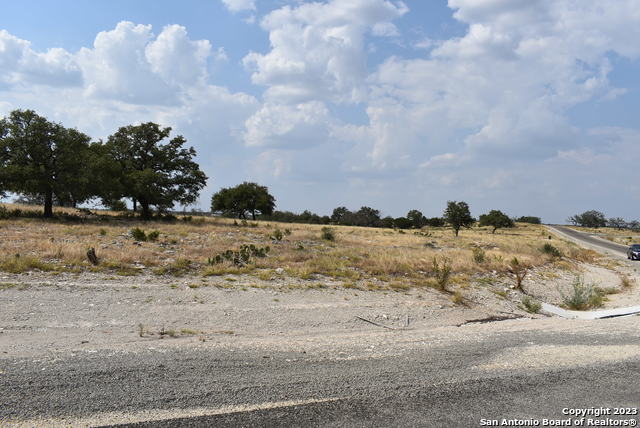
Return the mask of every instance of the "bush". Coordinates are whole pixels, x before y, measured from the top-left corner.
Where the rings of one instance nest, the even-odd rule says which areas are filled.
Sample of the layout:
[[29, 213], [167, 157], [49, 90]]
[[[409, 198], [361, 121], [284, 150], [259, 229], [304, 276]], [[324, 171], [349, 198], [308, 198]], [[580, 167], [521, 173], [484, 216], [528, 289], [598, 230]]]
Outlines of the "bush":
[[530, 313], [539, 313], [542, 307], [541, 303], [534, 299], [529, 296], [524, 296], [522, 300], [522, 304], [525, 310]]
[[432, 271], [434, 275], [436, 281], [436, 285], [438, 289], [442, 291], [446, 291], [446, 287], [449, 281], [451, 275], [452, 269], [448, 259], [444, 258], [443, 257], [442, 264], [438, 263], [438, 259], [434, 257], [432, 263]]
[[143, 230], [137, 227], [130, 231], [130, 233], [134, 240], [139, 241], [147, 241], [147, 236]]
[[562, 253], [559, 249], [552, 245], [546, 242], [540, 250], [541, 252], [550, 256], [554, 258], [558, 258], [562, 257]]
[[335, 241], [335, 233], [333, 229], [329, 227], [323, 227], [321, 230], [321, 238], [324, 240], [331, 241]]
[[147, 239], [150, 241], [155, 242], [159, 238], [160, 232], [156, 230], [157, 231], [152, 231], [147, 234]]
[[583, 278], [580, 276], [576, 276], [569, 294], [565, 295], [562, 291], [560, 292], [562, 297], [564, 306], [576, 310], [584, 310], [602, 306], [603, 302], [603, 295], [597, 291], [593, 284], [585, 284]]

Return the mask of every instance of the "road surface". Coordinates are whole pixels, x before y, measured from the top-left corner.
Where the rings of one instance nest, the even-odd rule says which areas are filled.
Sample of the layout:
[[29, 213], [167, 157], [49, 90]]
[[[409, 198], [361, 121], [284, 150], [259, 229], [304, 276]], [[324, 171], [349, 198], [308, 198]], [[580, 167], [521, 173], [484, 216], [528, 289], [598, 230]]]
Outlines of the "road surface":
[[[0, 426], [109, 426], [114, 425], [146, 427], [249, 426], [429, 426], [467, 427], [481, 426], [481, 419], [566, 419], [562, 408], [621, 407], [640, 407], [640, 354], [639, 317], [598, 321], [518, 320], [455, 327], [457, 335], [437, 343], [416, 343], [415, 350], [398, 355], [350, 358], [348, 348], [339, 356], [290, 352], [177, 349], [149, 350], [145, 352], [99, 352], [60, 356], [50, 355], [39, 358], [0, 360]], [[402, 340], [403, 332], [383, 331], [390, 343]]]
[[554, 226], [548, 225], [547, 227], [580, 242], [580, 243], [598, 247], [616, 253], [616, 254], [626, 256], [627, 247], [623, 245], [595, 237], [583, 232], [577, 231], [574, 229], [564, 226], [552, 225]]

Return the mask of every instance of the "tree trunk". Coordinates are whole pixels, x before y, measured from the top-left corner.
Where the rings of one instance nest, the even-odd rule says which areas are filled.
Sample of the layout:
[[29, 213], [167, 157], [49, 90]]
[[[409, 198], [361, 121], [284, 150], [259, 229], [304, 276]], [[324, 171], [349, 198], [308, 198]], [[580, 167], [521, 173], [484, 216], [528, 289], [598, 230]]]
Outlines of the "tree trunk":
[[151, 217], [150, 207], [148, 203], [144, 202], [141, 201], [140, 203], [142, 210], [141, 214], [141, 218], [144, 220], [149, 220]]
[[256, 214], [254, 209], [252, 212], [252, 218], [255, 222], [256, 218]]
[[134, 198], [132, 199], [133, 203], [133, 211], [136, 212], [137, 210], [137, 200]]
[[51, 191], [47, 191], [45, 195], [44, 208], [44, 217], [49, 218], [53, 217], [53, 196]]
[[459, 228], [454, 228], [455, 232], [455, 236], [457, 237], [459, 233]]
[[496, 234], [495, 233], [497, 229], [497, 228], [494, 227], [493, 232], [492, 230], [492, 234]]

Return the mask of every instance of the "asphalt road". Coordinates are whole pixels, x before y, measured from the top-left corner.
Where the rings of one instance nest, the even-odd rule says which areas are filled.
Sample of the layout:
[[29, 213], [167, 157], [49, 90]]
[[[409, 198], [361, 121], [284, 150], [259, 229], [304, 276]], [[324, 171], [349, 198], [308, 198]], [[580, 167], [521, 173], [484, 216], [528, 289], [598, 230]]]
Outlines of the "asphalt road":
[[[126, 417], [148, 411], [152, 421], [119, 426], [154, 427], [252, 426], [333, 426], [338, 427], [387, 426], [466, 427], [481, 426], [481, 419], [566, 419], [562, 408], [623, 407], [640, 407], [640, 351], [637, 317], [594, 322], [603, 323], [615, 333], [610, 335], [593, 332], [583, 324], [574, 331], [513, 331], [501, 329], [481, 340], [456, 341], [399, 356], [368, 359], [337, 359], [294, 353], [282, 353], [181, 350], [134, 353], [101, 352], [54, 358], [0, 360], [0, 426], [11, 426], [19, 421], [28, 421], [22, 426], [36, 426], [35, 419], [48, 418], [40, 425], [94, 425], [107, 426], [132, 420]], [[329, 401], [233, 411], [233, 406], [303, 401], [310, 399]], [[179, 409], [172, 415], [153, 418], [155, 409]], [[189, 409], [225, 409], [198, 416], [189, 414]], [[599, 347], [600, 355], [584, 356], [593, 345]], [[117, 414], [120, 418], [96, 417], [106, 412]], [[626, 359], [610, 358], [630, 351]], [[504, 368], [495, 367], [495, 361], [506, 364]], [[471, 329], [469, 334], [474, 337], [478, 331]]]
[[593, 245], [613, 251], [620, 253], [626, 256], [627, 247], [623, 245], [602, 239], [595, 238], [586, 233], [580, 232], [573, 229], [565, 226], [560, 226], [554, 225], [552, 226], [546, 226], [552, 229], [555, 229], [573, 238], [584, 242]]

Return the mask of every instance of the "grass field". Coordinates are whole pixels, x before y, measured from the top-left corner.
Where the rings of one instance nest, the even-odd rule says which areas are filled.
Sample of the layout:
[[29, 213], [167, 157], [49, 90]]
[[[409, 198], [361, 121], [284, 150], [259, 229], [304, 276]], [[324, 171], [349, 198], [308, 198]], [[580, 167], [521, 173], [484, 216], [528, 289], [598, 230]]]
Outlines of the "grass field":
[[[570, 267], [572, 261], [595, 261], [597, 254], [556, 238], [549, 240], [549, 234], [543, 226], [524, 224], [492, 234], [490, 228], [463, 229], [457, 239], [450, 228], [427, 228], [401, 231], [389, 229], [331, 226], [335, 240], [323, 239], [323, 226], [266, 222], [239, 222], [232, 219], [200, 217], [185, 222], [181, 216], [174, 222], [144, 222], [107, 215], [100, 219], [89, 217], [83, 222], [52, 221], [35, 218], [15, 218], [0, 220], [0, 271], [19, 273], [34, 270], [56, 272], [107, 272], [118, 275], [135, 275], [141, 272], [152, 272], [157, 275], [213, 275], [246, 274], [262, 279], [283, 275], [293, 279], [321, 279], [326, 277], [341, 281], [347, 287], [375, 279], [397, 288], [428, 285], [437, 286], [445, 271], [451, 270], [446, 282], [463, 283], [471, 278], [491, 273], [507, 273], [513, 257], [530, 267], [554, 264], [560, 267]], [[235, 264], [231, 261], [213, 262], [212, 258], [228, 250], [237, 251], [243, 245], [253, 245], [258, 248], [271, 247], [266, 257], [251, 257], [248, 263]], [[135, 240], [131, 232], [136, 228], [143, 230], [146, 235], [156, 230], [159, 236], [153, 241]], [[94, 267], [87, 259], [87, 249], [94, 247], [100, 263]], [[552, 244], [564, 257], [542, 252], [544, 244]]]

